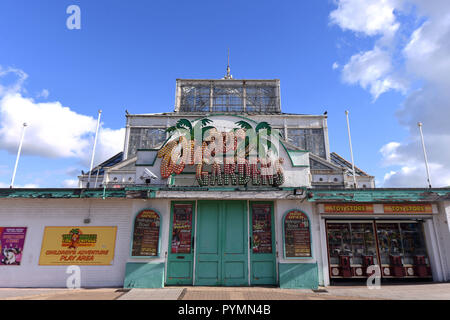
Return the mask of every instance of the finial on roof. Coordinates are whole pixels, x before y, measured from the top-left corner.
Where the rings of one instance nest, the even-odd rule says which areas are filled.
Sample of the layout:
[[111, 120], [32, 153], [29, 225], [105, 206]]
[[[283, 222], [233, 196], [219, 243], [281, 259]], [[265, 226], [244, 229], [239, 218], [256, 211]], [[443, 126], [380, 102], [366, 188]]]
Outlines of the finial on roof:
[[226, 79], [231, 79], [233, 78], [231, 74], [230, 73], [230, 56], [229, 49], [228, 47], [227, 63], [227, 73], [225, 77], [223, 78]]

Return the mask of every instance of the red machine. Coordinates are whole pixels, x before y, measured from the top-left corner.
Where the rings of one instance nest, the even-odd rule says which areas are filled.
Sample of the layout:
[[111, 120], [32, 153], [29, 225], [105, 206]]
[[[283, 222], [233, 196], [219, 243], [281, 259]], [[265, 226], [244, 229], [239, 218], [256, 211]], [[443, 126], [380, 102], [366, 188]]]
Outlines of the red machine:
[[339, 257], [339, 264], [342, 278], [343, 277], [352, 277], [350, 262], [350, 256], [346, 256], [342, 255], [340, 256]]
[[414, 265], [414, 271], [417, 276], [422, 277], [427, 277], [430, 275], [428, 271], [429, 268], [428, 267], [426, 261], [425, 256], [421, 255], [418, 255], [413, 257]]
[[374, 257], [371, 255], [363, 255], [362, 263], [363, 267], [362, 266], [363, 274], [368, 276], [372, 275], [367, 273], [367, 268], [372, 265], [374, 265]]
[[396, 256], [390, 255], [390, 264], [391, 274], [395, 277], [403, 277], [406, 275], [405, 270], [403, 266], [402, 257], [400, 256]]

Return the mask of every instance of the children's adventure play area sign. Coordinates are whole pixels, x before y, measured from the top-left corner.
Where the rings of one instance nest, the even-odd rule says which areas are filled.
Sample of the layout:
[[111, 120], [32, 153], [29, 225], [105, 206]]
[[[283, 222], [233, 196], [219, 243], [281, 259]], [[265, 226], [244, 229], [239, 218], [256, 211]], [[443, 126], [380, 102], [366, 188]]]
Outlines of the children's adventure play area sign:
[[114, 257], [115, 244], [117, 227], [69, 227], [45, 227], [39, 263], [39, 265], [112, 265]]

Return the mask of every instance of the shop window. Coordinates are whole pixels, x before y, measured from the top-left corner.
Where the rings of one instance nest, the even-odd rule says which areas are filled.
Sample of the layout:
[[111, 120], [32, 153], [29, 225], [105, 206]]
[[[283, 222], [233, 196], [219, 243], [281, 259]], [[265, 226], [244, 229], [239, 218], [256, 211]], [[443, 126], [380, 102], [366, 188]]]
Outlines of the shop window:
[[159, 242], [160, 228], [161, 222], [159, 214], [155, 211], [150, 209], [146, 209], [141, 211], [136, 217], [134, 223], [132, 250], [131, 257], [152, 257], [159, 255]]
[[284, 252], [285, 258], [312, 258], [311, 228], [309, 219], [306, 214], [299, 210], [291, 210], [285, 214], [284, 221]]
[[329, 260], [332, 277], [367, 277], [367, 268], [372, 265], [378, 264], [374, 227], [372, 222], [354, 222], [350, 223], [344, 222], [327, 222], [327, 234], [329, 253]]
[[415, 257], [420, 256], [425, 258], [426, 265], [428, 261], [423, 233], [421, 228], [421, 224], [413, 222], [403, 223], [377, 223], [377, 228], [381, 260], [382, 264], [390, 265], [396, 256], [400, 258], [402, 264], [414, 264]]

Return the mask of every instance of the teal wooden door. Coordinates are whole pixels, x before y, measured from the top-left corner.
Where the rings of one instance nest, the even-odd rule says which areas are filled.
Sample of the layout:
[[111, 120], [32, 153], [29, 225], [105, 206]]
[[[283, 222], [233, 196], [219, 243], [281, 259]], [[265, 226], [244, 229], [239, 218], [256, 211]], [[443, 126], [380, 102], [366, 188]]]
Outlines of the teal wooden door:
[[195, 202], [172, 202], [171, 207], [171, 214], [170, 227], [171, 233], [169, 237], [169, 250], [167, 262], [167, 268], [166, 285], [193, 285], [193, 279], [194, 245], [195, 207]]
[[276, 262], [275, 230], [274, 225], [273, 202], [250, 202], [250, 216], [251, 250], [250, 254], [251, 272], [251, 285], [273, 285], [277, 284]]
[[195, 285], [226, 286], [244, 286], [248, 285], [248, 259], [247, 218], [246, 201], [198, 201], [196, 248]]

